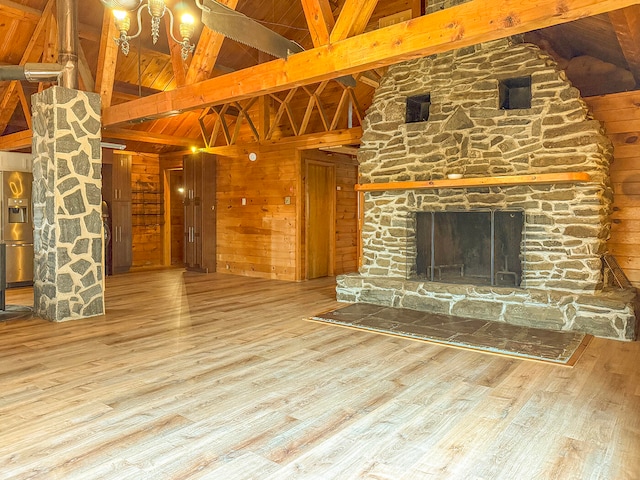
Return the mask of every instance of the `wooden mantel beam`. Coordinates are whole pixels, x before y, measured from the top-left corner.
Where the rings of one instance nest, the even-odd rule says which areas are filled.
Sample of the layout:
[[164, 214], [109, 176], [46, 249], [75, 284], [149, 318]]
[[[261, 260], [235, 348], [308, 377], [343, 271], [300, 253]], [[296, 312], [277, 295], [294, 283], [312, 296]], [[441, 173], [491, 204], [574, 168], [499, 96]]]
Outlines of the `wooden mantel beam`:
[[286, 59], [278, 59], [170, 91], [107, 108], [103, 113], [103, 126], [117, 125], [145, 118], [153, 118], [171, 112], [186, 111], [267, 94], [388, 65], [402, 61], [455, 49], [555, 25], [633, 5], [640, 4], [640, 0], [538, 0], [534, 2], [524, 2], [520, 0], [472, 0], [466, 3], [384, 28], [361, 34], [338, 42], [295, 54]]
[[423, 181], [408, 181], [384, 183], [377, 183], [359, 184], [355, 185], [355, 190], [361, 192], [405, 190], [439, 189], [444, 188], [468, 188], [498, 186], [530, 185], [539, 184], [576, 183], [591, 181], [591, 175], [587, 172], [569, 172], [561, 173], [516, 175], [487, 177], [473, 177], [457, 179], [446, 179]]

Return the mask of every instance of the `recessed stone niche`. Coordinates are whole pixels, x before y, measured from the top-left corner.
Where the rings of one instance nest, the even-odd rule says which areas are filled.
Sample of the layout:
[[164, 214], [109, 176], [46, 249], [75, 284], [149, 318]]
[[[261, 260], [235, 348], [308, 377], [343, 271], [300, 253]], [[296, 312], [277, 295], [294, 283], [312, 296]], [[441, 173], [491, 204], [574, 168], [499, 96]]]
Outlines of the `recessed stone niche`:
[[[390, 66], [378, 89], [363, 124], [364, 131], [359, 156], [361, 184], [441, 180], [451, 171], [464, 171], [464, 179], [538, 174], [582, 172], [590, 174], [589, 182], [481, 187], [461, 187], [372, 191], [365, 194], [362, 239], [363, 263], [358, 273], [338, 277], [337, 292], [339, 301], [364, 302], [547, 328], [578, 330], [609, 338], [632, 339], [636, 337], [635, 291], [605, 289], [601, 257], [606, 250], [612, 194], [608, 172], [613, 150], [599, 123], [592, 118], [578, 91], [573, 88], [551, 58], [534, 45], [522, 43], [520, 38], [509, 38]], [[524, 221], [517, 288], [501, 285], [450, 284], [417, 278], [416, 218], [420, 212], [477, 211], [485, 210], [521, 210]], [[523, 86], [508, 79], [530, 78], [530, 108], [501, 108], [501, 84], [518, 90]], [[406, 123], [406, 99], [429, 92], [429, 116], [426, 122]]]

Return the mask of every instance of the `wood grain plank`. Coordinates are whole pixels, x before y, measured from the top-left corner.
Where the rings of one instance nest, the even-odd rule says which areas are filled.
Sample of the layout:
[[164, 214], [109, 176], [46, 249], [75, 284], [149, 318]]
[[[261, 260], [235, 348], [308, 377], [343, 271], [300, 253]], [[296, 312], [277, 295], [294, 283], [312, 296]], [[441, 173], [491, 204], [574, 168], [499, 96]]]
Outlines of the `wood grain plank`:
[[[0, 469], [6, 478], [120, 479], [125, 478], [223, 478], [231, 480], [251, 478], [490, 478], [495, 479], [567, 477], [634, 478], [640, 471], [636, 446], [640, 441], [640, 371], [640, 343], [594, 339], [573, 369], [494, 356], [302, 321], [305, 317], [338, 307], [333, 278], [298, 283], [242, 277], [220, 273], [206, 275], [175, 269], [125, 274], [106, 278], [106, 316], [58, 324], [35, 319], [0, 322], [0, 379], [3, 389], [0, 411], [3, 439], [0, 445]], [[9, 305], [33, 300], [31, 288], [8, 289]]]
[[111, 105], [112, 101], [116, 67], [118, 60], [118, 47], [112, 39], [118, 37], [119, 33], [116, 28], [113, 18], [113, 14], [109, 9], [105, 9], [103, 14], [102, 27], [95, 84], [96, 93], [100, 93], [102, 110], [103, 111]]
[[359, 184], [355, 186], [355, 190], [364, 192], [371, 191], [403, 190], [420, 189], [453, 188], [464, 188], [480, 186], [503, 186], [529, 184], [540, 184], [563, 183], [585, 182], [590, 180], [590, 175], [586, 172], [569, 172], [567, 173], [523, 175], [516, 175], [489, 177], [476, 177], [457, 179], [452, 179], [424, 181], [410, 181], [400, 182], [378, 183]]

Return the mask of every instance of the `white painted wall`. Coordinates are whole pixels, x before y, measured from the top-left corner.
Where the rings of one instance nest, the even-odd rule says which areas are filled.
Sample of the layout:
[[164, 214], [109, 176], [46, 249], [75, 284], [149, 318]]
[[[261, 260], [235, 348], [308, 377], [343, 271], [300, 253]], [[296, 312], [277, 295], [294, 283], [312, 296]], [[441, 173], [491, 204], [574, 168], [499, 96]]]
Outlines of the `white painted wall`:
[[21, 153], [0, 151], [0, 171], [18, 171], [31, 172], [32, 170], [33, 155], [29, 153]]

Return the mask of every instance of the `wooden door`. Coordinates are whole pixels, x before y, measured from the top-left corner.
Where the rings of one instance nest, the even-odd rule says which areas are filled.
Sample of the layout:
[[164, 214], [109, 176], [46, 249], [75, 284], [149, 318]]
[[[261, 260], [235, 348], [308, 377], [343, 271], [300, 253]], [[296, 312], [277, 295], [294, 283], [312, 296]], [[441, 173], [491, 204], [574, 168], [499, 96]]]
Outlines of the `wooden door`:
[[191, 183], [193, 189], [192, 206], [192, 217], [191, 215], [192, 228], [193, 257], [192, 261], [195, 268], [202, 269], [202, 192], [203, 188], [202, 169], [203, 159], [200, 153], [191, 156], [192, 168], [193, 173]]
[[216, 268], [216, 213], [215, 209], [216, 195], [216, 156], [199, 153], [184, 157], [183, 174], [185, 188], [184, 213], [184, 261], [186, 268], [206, 272], [214, 272]]
[[195, 155], [184, 156], [183, 176], [184, 180], [184, 262], [186, 268], [194, 268], [196, 265], [194, 236], [195, 238], [194, 227], [194, 212], [195, 188], [194, 159]]
[[115, 154], [113, 162], [113, 176], [112, 180], [113, 192], [113, 200], [120, 201], [131, 201], [131, 181], [132, 159], [132, 155], [127, 155]]
[[310, 279], [333, 275], [333, 257], [335, 238], [335, 166], [307, 160], [306, 169], [306, 193], [305, 197], [306, 215], [305, 229], [306, 249], [306, 278]]
[[111, 206], [112, 224], [111, 240], [112, 250], [112, 267], [113, 273], [122, 273], [128, 271], [132, 263], [132, 233], [131, 210], [131, 202], [125, 201], [113, 201]]
[[217, 239], [217, 230], [216, 225], [217, 219], [216, 202], [217, 192], [216, 188], [217, 162], [217, 157], [214, 155], [202, 153], [201, 171], [200, 175], [201, 189], [199, 206], [200, 216], [200, 220], [201, 264], [204, 271], [209, 272], [216, 272], [217, 251], [216, 249]]
[[111, 188], [110, 194], [111, 204], [111, 252], [112, 270], [114, 274], [127, 272], [132, 264], [132, 216], [131, 193], [131, 171], [132, 159], [131, 155], [114, 154], [109, 181]]
[[165, 221], [165, 228], [169, 228], [168, 241], [170, 245], [170, 259], [171, 264], [184, 264], [184, 183], [182, 170], [171, 170], [168, 172], [169, 206], [169, 212], [168, 221]]

